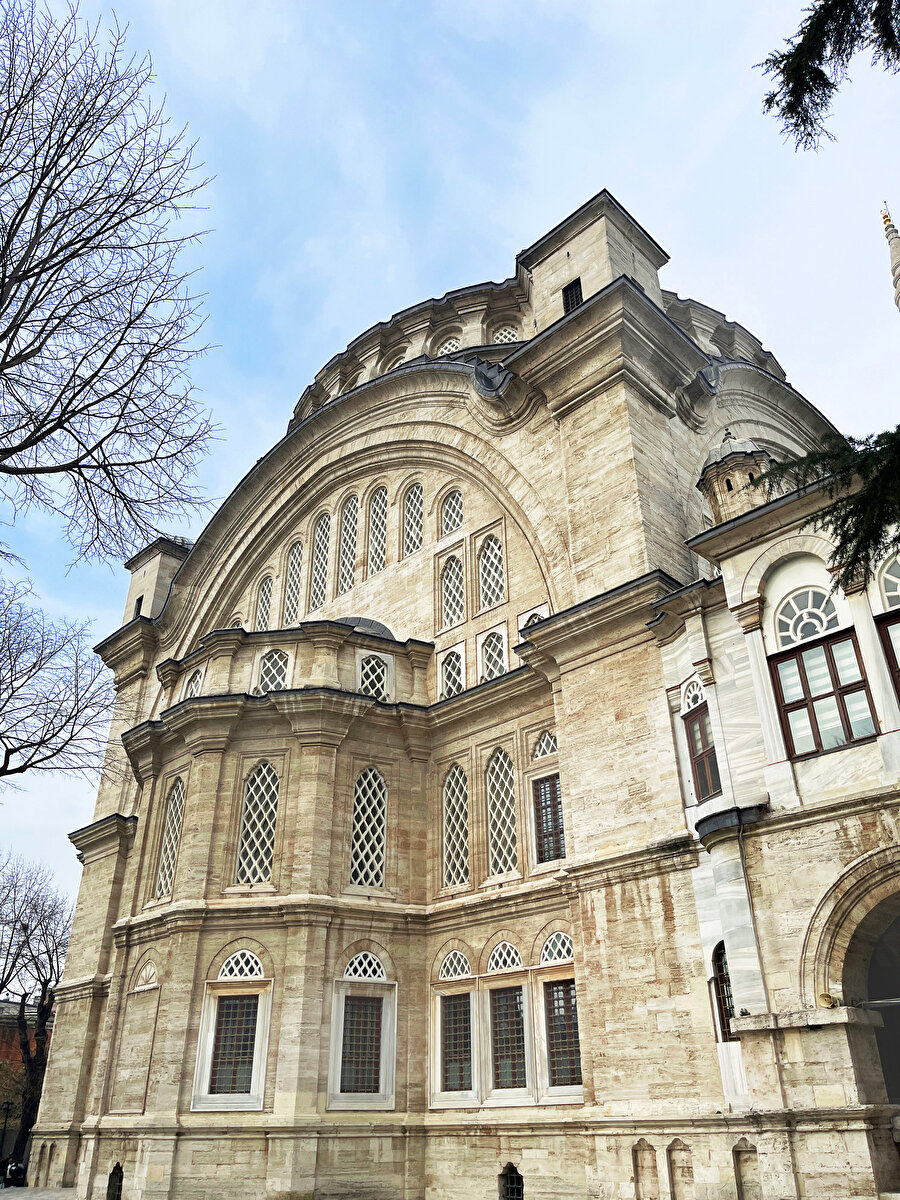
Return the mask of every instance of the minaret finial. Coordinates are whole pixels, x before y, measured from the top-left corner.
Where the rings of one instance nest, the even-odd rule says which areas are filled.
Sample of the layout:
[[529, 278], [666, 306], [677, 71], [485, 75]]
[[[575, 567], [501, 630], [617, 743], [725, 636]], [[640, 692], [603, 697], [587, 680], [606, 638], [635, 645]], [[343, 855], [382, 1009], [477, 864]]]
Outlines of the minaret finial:
[[900, 235], [893, 224], [886, 201], [881, 214], [885, 227], [885, 234], [890, 247], [892, 274], [894, 289], [895, 302], [900, 309]]

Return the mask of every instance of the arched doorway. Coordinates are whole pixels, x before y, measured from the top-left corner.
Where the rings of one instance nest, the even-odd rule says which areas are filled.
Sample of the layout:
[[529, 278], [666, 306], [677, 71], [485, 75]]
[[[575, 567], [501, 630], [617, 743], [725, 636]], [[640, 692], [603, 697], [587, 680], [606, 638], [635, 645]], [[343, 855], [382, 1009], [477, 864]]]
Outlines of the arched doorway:
[[[900, 1104], [900, 895], [883, 900], [860, 922], [849, 944], [843, 972], [844, 1003], [877, 1012], [883, 1024], [873, 1030], [884, 1085], [889, 1103]], [[870, 1102], [883, 1101], [884, 1097], [872, 1094], [868, 1098]]]

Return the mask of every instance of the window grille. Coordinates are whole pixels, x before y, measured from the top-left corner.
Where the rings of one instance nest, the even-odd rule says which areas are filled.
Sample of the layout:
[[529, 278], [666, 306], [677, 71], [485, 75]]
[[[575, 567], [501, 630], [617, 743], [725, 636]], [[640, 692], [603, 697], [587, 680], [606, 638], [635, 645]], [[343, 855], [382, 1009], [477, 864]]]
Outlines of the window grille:
[[527, 1086], [525, 1048], [523, 1001], [522, 986], [490, 990], [490, 1001], [493, 1084], [494, 1089], [523, 1088]]
[[437, 352], [437, 356], [441, 356], [459, 351], [461, 347], [461, 342], [459, 336], [451, 336], [444, 341], [440, 346]]
[[782, 724], [791, 758], [799, 758], [842, 746], [851, 742], [874, 736], [877, 732], [871, 702], [854, 635], [849, 632], [836, 635], [816, 645], [778, 656], [770, 664], [775, 683]]
[[380, 959], [374, 953], [363, 951], [352, 958], [344, 971], [344, 979], [362, 979], [385, 980], [387, 975]]
[[157, 969], [153, 961], [147, 961], [142, 966], [133, 984], [132, 991], [150, 990], [158, 987], [158, 974]]
[[268, 631], [269, 625], [273, 581], [271, 576], [267, 575], [261, 581], [258, 588], [256, 608], [255, 627], [256, 631]]
[[701, 802], [715, 795], [720, 794], [722, 790], [715, 746], [713, 740], [708, 707], [704, 702], [698, 707], [692, 707], [685, 718], [685, 727], [697, 800]]
[[498, 631], [489, 633], [482, 644], [482, 672], [481, 681], [486, 682], [504, 674], [506, 666], [505, 662], [504, 641], [502, 636]]
[[565, 839], [559, 774], [532, 781], [536, 843], [536, 857], [539, 864], [565, 858]]
[[383, 997], [347, 995], [344, 999], [340, 1086], [341, 1093], [379, 1093], [380, 1087], [381, 1032]]
[[442, 791], [443, 809], [443, 885], [447, 887], [467, 884], [469, 880], [468, 809], [468, 791], [467, 778], [461, 766], [455, 763], [449, 769], [444, 779]]
[[253, 1060], [258, 1011], [259, 995], [222, 996], [218, 997], [209, 1088], [209, 1094], [248, 1094], [251, 1090]]
[[199, 696], [202, 678], [202, 671], [198, 669], [193, 672], [190, 676], [185, 687], [184, 695], [183, 699], [189, 699]]
[[448, 628], [460, 622], [464, 617], [465, 609], [463, 568], [460, 559], [451, 555], [444, 563], [441, 573], [441, 628]]
[[243, 625], [242, 617], [237, 616], [232, 619], [232, 622], [229, 628], [236, 629], [242, 629]]
[[489, 957], [487, 965], [487, 972], [490, 973], [519, 968], [523, 966], [521, 956], [517, 948], [507, 941], [501, 941], [492, 951]]
[[441, 504], [441, 537], [445, 536], [459, 528], [463, 522], [464, 514], [462, 493], [458, 490], [453, 490], [445, 496]]
[[449, 698], [458, 694], [463, 690], [462, 658], [458, 651], [449, 651], [442, 661], [441, 666], [442, 680], [441, 699]]
[[386, 689], [387, 667], [383, 659], [377, 656], [368, 656], [361, 661], [360, 668], [360, 680], [359, 689], [362, 694], [384, 701], [387, 697]]
[[183, 780], [179, 777], [175, 781], [169, 793], [166, 805], [155, 892], [155, 897], [160, 898], [171, 894], [176, 865], [184, 807], [185, 791]]
[[529, 615], [529, 616], [522, 627], [523, 630], [533, 626], [545, 619], [545, 614], [539, 611], [535, 611]]
[[385, 880], [385, 832], [387, 789], [384, 779], [377, 769], [370, 767], [361, 773], [355, 783], [351, 840], [351, 862], [350, 883], [383, 888]]
[[294, 543], [290, 549], [287, 566], [283, 621], [286, 627], [296, 624], [300, 616], [300, 592], [303, 551], [302, 543], [298, 541]]
[[493, 344], [508, 344], [516, 342], [519, 338], [517, 330], [511, 326], [504, 326], [494, 332], [493, 339]]
[[[106, 1193], [106, 1200], [122, 1200], [124, 1173], [121, 1164], [117, 1162], [114, 1166], [108, 1177]], [[48, 1177], [49, 1175], [49, 1160], [48, 1158]]]
[[705, 694], [701, 685], [697, 680], [692, 680], [686, 686], [684, 690], [682, 702], [682, 711], [687, 712], [697, 707], [705, 702]]
[[444, 1092], [469, 1091], [472, 1086], [472, 1043], [470, 994], [466, 992], [441, 996], [441, 1087]]
[[730, 1021], [735, 1015], [730, 975], [724, 942], [719, 942], [712, 954], [713, 986], [719, 1025], [721, 1040], [726, 1041], [739, 1040], [731, 1030]]
[[478, 557], [480, 604], [481, 609], [486, 609], [502, 602], [505, 598], [505, 583], [502, 545], [496, 536], [490, 534], [482, 543]]
[[286, 686], [288, 662], [288, 655], [282, 651], [276, 649], [268, 652], [261, 659], [258, 685], [256, 691], [256, 695], [264, 695], [269, 692], [284, 690]]
[[578, 277], [565, 286], [562, 291], [564, 314], [567, 314], [582, 304], [583, 300], [582, 287], [580, 277]]
[[369, 577], [383, 570], [386, 564], [386, 532], [387, 510], [387, 489], [380, 486], [372, 495], [369, 504], [368, 562], [367, 571]]
[[900, 607], [900, 557], [894, 556], [885, 568], [882, 577], [882, 589], [885, 605], [888, 609]]
[[458, 950], [451, 950], [444, 958], [439, 971], [439, 980], [447, 980], [468, 977], [472, 975], [470, 964], [466, 956]]
[[513, 761], [505, 751], [498, 749], [489, 760], [486, 776], [491, 874], [497, 875], [517, 869], [517, 847]]
[[499, 1177], [499, 1200], [524, 1200], [524, 1179], [514, 1165], [509, 1163]]
[[269, 762], [263, 762], [254, 769], [245, 783], [241, 828], [239, 842], [236, 875], [236, 884], [252, 884], [266, 882], [270, 880], [274, 845], [279, 785], [278, 775]]
[[355, 571], [358, 513], [358, 497], [354, 494], [347, 498], [342, 506], [339, 546], [338, 594], [345, 593], [353, 587], [355, 580]]
[[326, 598], [328, 562], [330, 531], [330, 517], [328, 513], [322, 513], [318, 518], [314, 527], [310, 597], [309, 610], [314, 610], [323, 604]]
[[551, 1087], [580, 1085], [582, 1081], [576, 994], [574, 980], [547, 981], [544, 985], [549, 1082]]
[[556, 931], [547, 938], [541, 951], [540, 964], [545, 965], [557, 962], [571, 961], [573, 957], [573, 942], [571, 936], [562, 931]]
[[556, 736], [554, 732], [550, 730], [544, 730], [535, 741], [532, 756], [534, 760], [554, 755], [558, 750], [558, 745]]
[[403, 504], [403, 556], [407, 557], [420, 549], [423, 543], [423, 530], [424, 496], [422, 485], [414, 482], [406, 491]]
[[218, 980], [246, 979], [263, 978], [264, 972], [261, 961], [252, 951], [241, 949], [228, 957], [222, 965], [217, 976]]
[[838, 615], [833, 602], [825, 590], [820, 588], [810, 587], [797, 592], [783, 603], [776, 614], [775, 625], [779, 647], [786, 647], [817, 637], [837, 627], [839, 622]]

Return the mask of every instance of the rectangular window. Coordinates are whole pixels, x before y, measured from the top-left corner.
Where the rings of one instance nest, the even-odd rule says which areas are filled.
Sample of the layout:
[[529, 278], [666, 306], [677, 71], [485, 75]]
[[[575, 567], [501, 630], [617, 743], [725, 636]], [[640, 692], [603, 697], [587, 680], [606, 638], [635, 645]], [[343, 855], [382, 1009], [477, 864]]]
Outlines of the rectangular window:
[[790, 758], [801, 758], [874, 736], [877, 731], [867, 685], [863, 673], [854, 634], [843, 633], [816, 644], [778, 656], [770, 662]]
[[900, 698], [900, 613], [895, 613], [887, 619], [880, 619], [878, 625], [889, 669], [899, 698]]
[[444, 1092], [469, 1091], [472, 1086], [471, 1004], [469, 992], [441, 996], [441, 1087]]
[[534, 808], [537, 863], [542, 863], [565, 858], [565, 842], [561, 799], [560, 778], [558, 774], [533, 781]]
[[580, 276], [565, 286], [562, 291], [564, 314], [567, 314], [582, 304], [583, 300]]
[[344, 1000], [343, 1029], [340, 1078], [340, 1093], [378, 1093], [380, 1089], [381, 1030], [382, 1018], [382, 997], [347, 995]]
[[523, 991], [521, 986], [490, 990], [490, 999], [493, 1083], [494, 1089], [506, 1089], [523, 1088], [527, 1087], [526, 1072], [523, 1003]]
[[695, 790], [698, 801], [703, 801], [722, 792], [715, 748], [713, 741], [708, 707], [704, 704], [690, 713], [685, 719], [685, 727], [688, 740]]
[[250, 1094], [251, 1088], [259, 999], [258, 995], [219, 996], [217, 1007], [209, 1087], [209, 1094]]
[[582, 1081], [576, 996], [574, 979], [548, 982], [544, 986], [549, 1077], [550, 1087], [580, 1085]]

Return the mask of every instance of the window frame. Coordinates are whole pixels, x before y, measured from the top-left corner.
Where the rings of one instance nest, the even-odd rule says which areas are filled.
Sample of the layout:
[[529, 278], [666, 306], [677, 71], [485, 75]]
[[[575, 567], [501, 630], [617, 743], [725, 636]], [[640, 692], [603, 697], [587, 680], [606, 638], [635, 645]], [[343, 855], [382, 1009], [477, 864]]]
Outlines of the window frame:
[[583, 289], [581, 277], [580, 275], [571, 280], [561, 288], [561, 296], [563, 307], [563, 316], [567, 315], [579, 307], [584, 303]]
[[875, 617], [875, 621], [889, 673], [893, 682], [898, 699], [900, 701], [900, 660], [891, 640], [889, 629], [895, 625], [900, 625], [900, 608], [895, 607]]
[[[455, 980], [440, 981], [438, 985], [432, 988], [432, 1029], [436, 1032], [430, 1043], [430, 1056], [431, 1076], [434, 1086], [430, 1103], [441, 1108], [468, 1108], [480, 1103], [478, 1088], [480, 1045], [480, 1023], [477, 1018], [477, 982], [474, 977], [468, 976]], [[442, 997], [461, 994], [468, 995], [471, 1036], [471, 1068], [472, 1088], [459, 1091], [444, 1091], [442, 1087], [443, 1077], [443, 1046]]]
[[[708, 702], [704, 700], [682, 714], [695, 799], [700, 804], [723, 794], [723, 788], [721, 770], [719, 765]], [[711, 758], [715, 763], [715, 768], [718, 779], [718, 789], [710, 791], [706, 796], [701, 794], [699, 768], [706, 770], [711, 783], [713, 778], [709, 773], [707, 765]], [[702, 748], [699, 753], [695, 753], [692, 732], [693, 724], [700, 722], [701, 734], [705, 732], [702, 722], [704, 716], [709, 727], [709, 745]]]
[[[328, 1082], [326, 1109], [332, 1111], [391, 1110], [395, 1108], [397, 981], [353, 980], [343, 978], [334, 981], [333, 987]], [[340, 1091], [344, 1018], [344, 999], [348, 996], [382, 996], [381, 1035], [379, 1070], [379, 1092], [353, 1093]]]
[[[517, 968], [509, 971], [497, 972], [479, 978], [479, 996], [480, 1018], [485, 1035], [481, 1040], [481, 1053], [479, 1059], [479, 1076], [483, 1085], [481, 1102], [484, 1107], [508, 1107], [534, 1104], [536, 1099], [535, 1076], [534, 1015], [532, 1009], [532, 991], [528, 968]], [[495, 1088], [493, 1081], [493, 1029], [491, 1013], [491, 992], [521, 987], [523, 1020], [525, 1084], [522, 1088]]]
[[[546, 1102], [559, 1101], [583, 1101], [584, 1091], [584, 1068], [582, 1058], [583, 1034], [578, 999], [578, 984], [575, 976], [574, 961], [570, 959], [559, 963], [547, 964], [534, 968], [534, 1020], [536, 1059], [536, 1076], [538, 1084], [538, 1099]], [[573, 982], [579, 1023], [578, 1030], [579, 1061], [583, 1081], [578, 1084], [552, 1085], [550, 1081], [548, 1034], [546, 1015], [545, 985], [551, 982]]]
[[[206, 980], [202, 1002], [195, 1070], [191, 1097], [190, 1110], [200, 1112], [260, 1111], [264, 1108], [265, 1085], [272, 1000], [273, 982], [271, 978], [253, 978], [244, 980]], [[259, 995], [251, 1077], [251, 1089], [249, 1093], [209, 1093], [209, 1088], [219, 999], [224, 996], [242, 996]]]
[[[534, 869], [545, 870], [566, 861], [566, 830], [560, 773], [558, 767], [555, 771], [547, 772], [545, 767], [537, 772], [529, 772], [528, 782], [531, 793], [531, 827]], [[540, 859], [540, 848], [541, 840], [538, 821], [538, 802], [537, 790], [541, 784], [556, 779], [556, 798], [559, 810], [559, 823], [563, 846], [563, 855], [545, 859]], [[544, 759], [537, 759], [537, 763], [542, 763]], [[547, 754], [546, 758], [556, 757]]]

